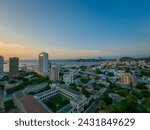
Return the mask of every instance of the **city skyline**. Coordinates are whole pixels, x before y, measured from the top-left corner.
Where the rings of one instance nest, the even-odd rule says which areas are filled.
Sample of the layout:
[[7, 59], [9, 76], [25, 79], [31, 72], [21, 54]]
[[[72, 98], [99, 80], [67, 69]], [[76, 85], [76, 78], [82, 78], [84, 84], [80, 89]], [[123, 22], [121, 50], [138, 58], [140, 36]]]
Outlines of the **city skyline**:
[[149, 6], [150, 2], [146, 0], [138, 0], [135, 2], [127, 0], [125, 1], [121, 1], [117, 0], [113, 1], [109, 0], [103, 1], [94, 0], [90, 1], [82, 0], [77, 0], [73, 1], [67, 0], [51, 0], [47, 1], [37, 0], [28, 0], [24, 1], [14, 0], [0, 0], [0, 54], [6, 59], [13, 56], [17, 56], [21, 59], [37, 59], [37, 55], [41, 52], [48, 52], [50, 59], [65, 59], [84, 58], [107, 57], [109, 56], [112, 57], [131, 56], [136, 57], [149, 56], [150, 54], [149, 47], [150, 49], [150, 10]]

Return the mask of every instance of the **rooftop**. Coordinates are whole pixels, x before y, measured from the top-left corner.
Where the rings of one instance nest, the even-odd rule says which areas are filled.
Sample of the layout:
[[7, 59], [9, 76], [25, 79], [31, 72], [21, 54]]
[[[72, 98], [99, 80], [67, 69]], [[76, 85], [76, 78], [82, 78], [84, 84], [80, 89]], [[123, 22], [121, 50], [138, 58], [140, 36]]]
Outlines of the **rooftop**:
[[59, 113], [64, 113], [69, 112], [72, 108], [73, 107], [69, 104], [63, 107], [63, 108], [56, 112]]
[[80, 93], [72, 89], [71, 89], [65, 85], [59, 85], [59, 87], [74, 94], [78, 96], [81, 95]]
[[50, 93], [51, 92], [55, 92], [53, 91], [57, 89], [54, 88], [47, 90], [36, 94], [34, 95], [38, 97], [39, 96], [45, 95]]
[[29, 95], [22, 97], [20, 100], [21, 103], [25, 111], [23, 112], [28, 113], [48, 113], [48, 111], [37, 101], [39, 100], [37, 100], [32, 96], [27, 96]]
[[25, 96], [25, 95], [22, 91], [18, 91], [14, 93], [15, 97], [19, 99]]

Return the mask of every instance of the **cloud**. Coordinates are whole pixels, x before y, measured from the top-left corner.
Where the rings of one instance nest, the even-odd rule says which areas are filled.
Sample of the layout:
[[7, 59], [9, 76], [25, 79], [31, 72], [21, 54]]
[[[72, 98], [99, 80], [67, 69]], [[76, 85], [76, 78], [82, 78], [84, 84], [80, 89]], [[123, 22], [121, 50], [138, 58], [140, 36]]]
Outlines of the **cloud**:
[[10, 43], [0, 42], [0, 55], [2, 55], [6, 58], [4, 59], [9, 59], [7, 58], [15, 56], [18, 57], [22, 59], [26, 59], [35, 58], [35, 55], [38, 53], [33, 49], [29, 48], [21, 44], [14, 43]]
[[[36, 45], [32, 47], [30, 46], [25, 46], [25, 44], [18, 43], [4, 42], [0, 42], [0, 55], [2, 55], [7, 59], [10, 57], [15, 56], [20, 58], [21, 59], [38, 59], [38, 55], [39, 53], [44, 51], [48, 53], [49, 53], [49, 59], [64, 59], [81, 58], [93, 58], [107, 56], [122, 56], [131, 55], [131, 56], [135, 54], [144, 54], [142, 50], [143, 49], [130, 49], [118, 50], [115, 51], [110, 49], [110, 50], [81, 50], [65, 48], [50, 48], [50, 50], [48, 46], [47, 48], [42, 47], [40, 48], [36, 46]], [[149, 54], [148, 46], [147, 48], [147, 52], [145, 49], [145, 53]], [[140, 48], [142, 48], [141, 46]]]
[[0, 48], [1, 46], [3, 50], [3, 48], [6, 49], [11, 49], [20, 48], [21, 49], [25, 47], [26, 46], [24, 46], [20, 44], [12, 43], [8, 43], [0, 42]]

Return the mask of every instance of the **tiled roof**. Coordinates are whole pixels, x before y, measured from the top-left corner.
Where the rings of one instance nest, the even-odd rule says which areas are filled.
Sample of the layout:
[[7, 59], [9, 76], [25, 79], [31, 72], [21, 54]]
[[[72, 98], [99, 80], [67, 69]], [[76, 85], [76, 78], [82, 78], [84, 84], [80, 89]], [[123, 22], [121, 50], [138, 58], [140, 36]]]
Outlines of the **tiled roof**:
[[22, 97], [20, 100], [21, 104], [23, 107], [25, 111], [25, 113], [48, 113], [48, 111], [37, 101], [39, 100], [37, 100], [32, 96], [27, 95], [27, 96]]

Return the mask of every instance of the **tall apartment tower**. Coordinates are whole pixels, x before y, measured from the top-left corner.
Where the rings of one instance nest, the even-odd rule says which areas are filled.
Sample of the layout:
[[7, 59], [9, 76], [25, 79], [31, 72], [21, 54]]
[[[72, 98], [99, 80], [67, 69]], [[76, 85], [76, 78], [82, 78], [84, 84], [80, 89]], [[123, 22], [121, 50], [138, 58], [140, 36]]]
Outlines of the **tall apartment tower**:
[[4, 57], [0, 55], [0, 72], [3, 72], [4, 66]]
[[54, 82], [59, 80], [59, 68], [55, 66], [52, 66], [49, 70], [49, 80], [54, 81]]
[[14, 76], [12, 77], [17, 76], [18, 76], [19, 72], [18, 74], [19, 70], [19, 58], [17, 57], [12, 57], [10, 58], [9, 59], [9, 72], [10, 76]]
[[48, 58], [49, 60], [48, 55], [48, 53], [44, 52], [43, 52], [39, 54], [39, 72], [43, 74], [44, 75], [48, 75], [49, 67], [49, 63]]

